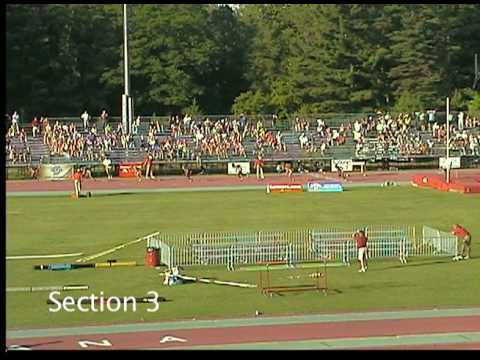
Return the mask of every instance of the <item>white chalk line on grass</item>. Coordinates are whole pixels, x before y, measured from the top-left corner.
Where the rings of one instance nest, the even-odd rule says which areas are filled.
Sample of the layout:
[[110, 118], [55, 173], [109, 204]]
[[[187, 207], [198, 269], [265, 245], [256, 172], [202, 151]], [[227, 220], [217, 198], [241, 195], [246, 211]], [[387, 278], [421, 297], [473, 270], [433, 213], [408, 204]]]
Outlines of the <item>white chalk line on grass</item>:
[[84, 255], [82, 254], [84, 253], [71, 253], [67, 254], [63, 254], [43, 255], [31, 255], [11, 256], [6, 256], [6, 260], [22, 260], [33, 259], [54, 258], [71, 257]]

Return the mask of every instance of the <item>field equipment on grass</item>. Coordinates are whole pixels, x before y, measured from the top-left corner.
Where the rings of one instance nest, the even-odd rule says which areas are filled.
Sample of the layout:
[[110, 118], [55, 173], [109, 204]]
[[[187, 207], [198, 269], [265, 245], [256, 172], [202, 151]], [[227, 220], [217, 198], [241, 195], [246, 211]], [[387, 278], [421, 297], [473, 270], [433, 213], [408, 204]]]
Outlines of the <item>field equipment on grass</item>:
[[305, 269], [290, 269], [281, 273], [283, 274], [286, 272], [291, 274], [286, 278], [282, 278], [282, 276], [277, 273], [271, 274], [269, 265], [266, 266], [266, 270], [259, 272], [259, 287], [263, 295], [270, 295], [290, 292], [317, 291], [322, 291], [324, 295], [327, 295], [327, 263], [325, 259], [323, 262], [323, 266], [317, 268], [315, 272], [311, 273], [311, 270]]
[[90, 286], [86, 285], [66, 285], [64, 286], [39, 286], [17, 287], [9, 287], [5, 290], [8, 292], [27, 292], [48, 291], [63, 291], [84, 290], [88, 290]]
[[105, 268], [125, 266], [135, 266], [138, 264], [134, 261], [126, 261], [120, 262], [116, 260], [108, 260], [107, 262], [99, 263], [90, 263], [72, 264], [66, 263], [68, 264], [49, 264], [35, 265], [34, 268], [36, 270], [48, 270], [59, 271], [66, 270], [66, 271], [74, 269], [87, 268]]

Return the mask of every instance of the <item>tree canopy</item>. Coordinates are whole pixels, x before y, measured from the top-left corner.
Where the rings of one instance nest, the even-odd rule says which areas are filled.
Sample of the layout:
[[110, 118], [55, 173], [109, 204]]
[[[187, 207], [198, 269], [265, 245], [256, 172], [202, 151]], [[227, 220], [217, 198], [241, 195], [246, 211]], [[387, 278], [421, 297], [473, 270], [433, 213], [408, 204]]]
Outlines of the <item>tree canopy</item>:
[[[475, 52], [480, 52], [480, 6], [473, 4], [372, 5], [358, 4], [246, 4], [233, 9], [226, 5], [200, 4], [166, 5], [128, 5], [130, 74], [136, 113], [144, 115], [178, 113], [193, 107], [197, 112], [224, 114], [232, 112], [290, 114], [294, 113], [371, 111], [377, 109], [408, 109], [419, 106], [433, 108], [442, 105], [445, 97], [467, 93], [473, 81], [473, 61]], [[86, 109], [91, 113], [98, 113], [103, 107], [116, 116], [121, 113], [121, 95], [123, 91], [123, 37], [121, 5], [87, 5], [76, 4], [44, 5], [8, 4], [6, 8], [6, 68], [7, 111], [19, 110], [26, 116], [77, 116]], [[469, 105], [468, 101], [458, 100], [457, 104]]]

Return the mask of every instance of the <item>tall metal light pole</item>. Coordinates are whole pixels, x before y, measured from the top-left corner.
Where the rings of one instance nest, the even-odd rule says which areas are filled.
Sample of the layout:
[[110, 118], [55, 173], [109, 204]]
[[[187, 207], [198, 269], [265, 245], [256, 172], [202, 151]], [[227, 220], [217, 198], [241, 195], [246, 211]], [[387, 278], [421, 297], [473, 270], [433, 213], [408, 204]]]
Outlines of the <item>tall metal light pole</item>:
[[127, 4], [123, 4], [123, 24], [124, 46], [124, 93], [122, 96], [122, 124], [127, 133], [131, 133], [132, 122], [133, 114], [133, 101], [130, 95], [129, 67], [128, 46], [128, 33], [127, 10]]
[[450, 126], [449, 117], [449, 111], [450, 113], [449, 104], [449, 97], [447, 97], [446, 102], [446, 124], [447, 128], [446, 130], [446, 134], [447, 140], [446, 138], [447, 143], [446, 152], [446, 182], [450, 184], [450, 171], [451, 167], [450, 158], [449, 154], [450, 154], [449, 148], [450, 138], [450, 131], [449, 124]]

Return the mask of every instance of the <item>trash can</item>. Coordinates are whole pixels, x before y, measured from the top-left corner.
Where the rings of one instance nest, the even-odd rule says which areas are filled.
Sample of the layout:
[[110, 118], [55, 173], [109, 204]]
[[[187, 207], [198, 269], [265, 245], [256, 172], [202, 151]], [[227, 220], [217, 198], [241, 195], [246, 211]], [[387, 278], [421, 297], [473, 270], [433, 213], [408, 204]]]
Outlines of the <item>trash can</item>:
[[159, 266], [160, 262], [159, 261], [159, 250], [152, 247], [148, 247], [147, 250], [145, 258], [145, 267], [154, 267]]

